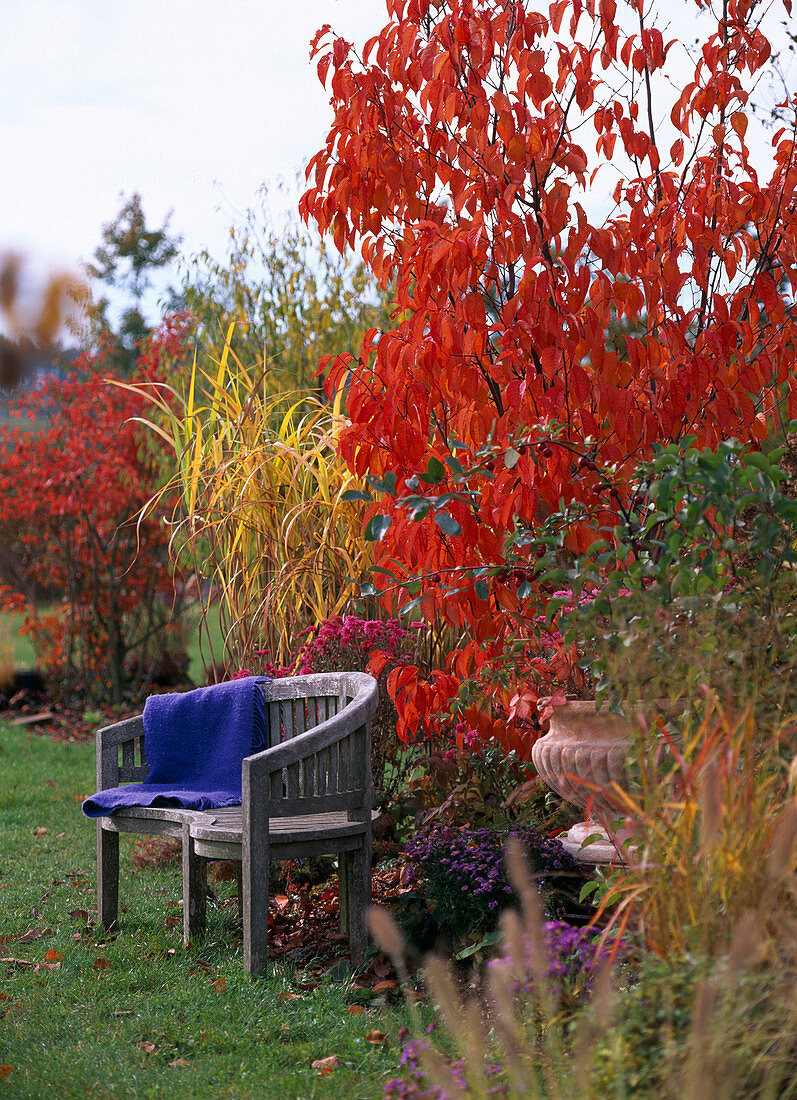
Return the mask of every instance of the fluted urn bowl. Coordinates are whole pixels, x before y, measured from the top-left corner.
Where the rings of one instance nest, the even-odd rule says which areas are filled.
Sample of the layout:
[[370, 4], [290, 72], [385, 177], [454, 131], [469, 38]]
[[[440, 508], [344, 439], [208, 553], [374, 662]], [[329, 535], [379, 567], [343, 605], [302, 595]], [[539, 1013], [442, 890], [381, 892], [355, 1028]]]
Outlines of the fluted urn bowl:
[[[632, 736], [632, 728], [627, 718], [604, 709], [597, 711], [595, 700], [570, 700], [553, 708], [549, 729], [532, 747], [532, 759], [537, 772], [547, 785], [566, 801], [590, 812], [590, 816], [570, 829], [563, 843], [570, 852], [583, 861], [594, 864], [622, 860], [621, 838], [610, 836], [600, 821], [609, 822], [618, 816], [616, 805], [603, 793], [615, 784], [622, 788], [628, 783], [625, 763]], [[583, 840], [598, 833], [602, 838], [582, 848]], [[550, 700], [544, 699], [539, 704], [541, 710]]]

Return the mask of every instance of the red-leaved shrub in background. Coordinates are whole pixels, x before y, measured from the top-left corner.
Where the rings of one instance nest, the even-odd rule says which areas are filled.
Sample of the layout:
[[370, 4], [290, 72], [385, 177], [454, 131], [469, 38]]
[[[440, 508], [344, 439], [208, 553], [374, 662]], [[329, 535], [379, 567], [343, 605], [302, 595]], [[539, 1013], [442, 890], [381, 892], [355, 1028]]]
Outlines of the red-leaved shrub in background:
[[[168, 550], [168, 530], [158, 515], [138, 516], [161, 479], [163, 458], [157, 439], [132, 420], [142, 413], [142, 398], [101, 378], [108, 347], [102, 345], [96, 354], [80, 356], [66, 380], [50, 379], [38, 390], [18, 400], [16, 414], [47, 422], [40, 433], [27, 433], [15, 426], [0, 432], [0, 540], [23, 564], [30, 582], [54, 594], [54, 604], [48, 610], [38, 608], [8, 584], [1, 589], [4, 608], [25, 611], [23, 630], [32, 638], [42, 670], [63, 699], [121, 702], [125, 691], [126, 663], [130, 662], [142, 674], [164, 644], [164, 628], [172, 614], [173, 587]], [[143, 349], [137, 364], [138, 380], [161, 380], [166, 368], [184, 355], [186, 320], [179, 315], [163, 323]]]

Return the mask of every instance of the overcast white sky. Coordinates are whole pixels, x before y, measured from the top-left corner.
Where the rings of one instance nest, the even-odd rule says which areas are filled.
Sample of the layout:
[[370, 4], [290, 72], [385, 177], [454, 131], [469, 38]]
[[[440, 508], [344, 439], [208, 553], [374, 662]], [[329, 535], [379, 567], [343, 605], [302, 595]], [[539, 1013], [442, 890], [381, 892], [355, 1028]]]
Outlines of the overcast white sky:
[[254, 201], [261, 182], [293, 177], [324, 141], [331, 117], [327, 96], [309, 59], [309, 43], [317, 28], [327, 22], [351, 40], [362, 42], [387, 22], [383, 0], [141, 0], [2, 0], [0, 7], [0, 248], [15, 247], [42, 258], [73, 265], [92, 256], [102, 228], [121, 208], [120, 193], [141, 192], [148, 221], [157, 225], [173, 209], [172, 228], [183, 235], [188, 254], [205, 247], [222, 255], [230, 222]]
[[[327, 96], [309, 59], [309, 43], [317, 27], [327, 22], [359, 46], [387, 21], [384, 0], [137, 0], [0, 0], [0, 248], [17, 247], [42, 260], [72, 265], [89, 259], [99, 240], [101, 228], [121, 207], [121, 193], [141, 192], [148, 222], [159, 225], [172, 209], [171, 229], [183, 235], [186, 255], [204, 248], [221, 257], [231, 222], [253, 203], [260, 183], [293, 178], [324, 141], [331, 117]], [[670, 25], [674, 35], [688, 42], [687, 28]], [[684, 8], [676, 4], [673, 20], [684, 20]]]

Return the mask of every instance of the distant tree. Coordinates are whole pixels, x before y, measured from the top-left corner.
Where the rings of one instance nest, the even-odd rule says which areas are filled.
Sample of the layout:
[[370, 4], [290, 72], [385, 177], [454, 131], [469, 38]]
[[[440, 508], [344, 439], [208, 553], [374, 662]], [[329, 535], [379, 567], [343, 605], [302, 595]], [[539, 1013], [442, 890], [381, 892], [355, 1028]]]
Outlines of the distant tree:
[[182, 238], [169, 232], [170, 213], [159, 230], [147, 227], [140, 194], [136, 193], [126, 199], [114, 220], [105, 224], [102, 230], [102, 242], [94, 252], [94, 261], [86, 265], [86, 274], [106, 287], [126, 291], [132, 299], [132, 305], [125, 309], [115, 331], [109, 315], [110, 303], [105, 295], [87, 302], [91, 342], [96, 342], [100, 335], [113, 335], [117, 347], [116, 364], [122, 374], [134, 368], [138, 347], [152, 331], [142, 312], [142, 298], [152, 283], [152, 274], [177, 259]]
[[[17, 402], [19, 414], [44, 421], [45, 429], [34, 434], [15, 426], [0, 429], [0, 548], [0, 608], [24, 611], [23, 632], [32, 637], [39, 666], [61, 698], [120, 703], [126, 694], [135, 694], [170, 638], [175, 609], [168, 545], [169, 532], [157, 513], [139, 514], [162, 480], [162, 446], [157, 435], [146, 433], [136, 421], [144, 411], [142, 397], [134, 391], [105, 383], [106, 363], [76, 362], [74, 371], [65, 379], [52, 378]], [[134, 380], [158, 383], [175, 360], [186, 353], [184, 320], [178, 316], [165, 321], [140, 353]], [[36, 607], [28, 599], [32, 585], [60, 595], [54, 607]], [[9, 569], [8, 562], [24, 565], [24, 577]]]
[[185, 272], [180, 303], [196, 318], [198, 336], [205, 352], [218, 359], [230, 320], [243, 322], [236, 336], [235, 352], [248, 367], [265, 359], [274, 392], [318, 389], [323, 394], [315, 377], [322, 357], [344, 349], [357, 350], [367, 329], [390, 324], [391, 292], [381, 288], [362, 261], [357, 261], [350, 252], [342, 256], [326, 240], [291, 216], [281, 229], [276, 227], [268, 211], [268, 189], [262, 187], [259, 205], [249, 210], [240, 224], [231, 227], [227, 257], [218, 261], [205, 250], [193, 258]]

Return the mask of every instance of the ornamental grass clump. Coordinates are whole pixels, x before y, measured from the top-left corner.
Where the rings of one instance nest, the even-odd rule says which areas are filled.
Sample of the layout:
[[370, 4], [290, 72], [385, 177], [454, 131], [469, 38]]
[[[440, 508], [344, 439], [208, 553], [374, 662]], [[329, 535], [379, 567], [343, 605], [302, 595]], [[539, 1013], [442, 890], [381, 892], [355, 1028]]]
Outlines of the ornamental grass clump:
[[[513, 974], [511, 989], [516, 998], [528, 999], [534, 992], [534, 976], [539, 958], [543, 960], [543, 980], [548, 991], [555, 991], [561, 1010], [573, 1012], [609, 957], [609, 951], [596, 933], [578, 928], [561, 921], [548, 921], [541, 925], [542, 938], [541, 946], [528, 931], [524, 936], [521, 973], [517, 971], [516, 960], [507, 954], [489, 964], [488, 971], [497, 967], [510, 968]], [[401, 1029], [399, 1037], [404, 1043], [401, 1059], [404, 1075], [387, 1081], [383, 1100], [438, 1100], [447, 1094], [429, 1083], [424, 1066], [432, 1047], [436, 1028], [433, 1023], [427, 1030], [427, 1038], [410, 1038], [409, 1029]], [[490, 1060], [488, 1055], [484, 1065], [484, 1082], [488, 1095], [508, 1095], [508, 1087], [502, 1061]], [[452, 1079], [463, 1094], [467, 1094], [468, 1085], [464, 1059], [453, 1057], [448, 1066]]]
[[340, 613], [360, 591], [353, 579], [366, 571], [372, 560], [371, 547], [360, 538], [365, 508], [355, 497], [360, 481], [350, 473], [337, 453], [338, 438], [345, 419], [342, 391], [329, 404], [305, 393], [275, 392], [267, 360], [248, 367], [232, 348], [236, 325], [229, 326], [221, 356], [203, 368], [195, 359], [183, 393], [163, 384], [137, 387], [152, 403], [154, 418], [144, 421], [174, 452], [177, 471], [167, 489], [179, 495], [171, 543], [173, 557], [198, 575], [200, 593], [208, 591], [217, 599], [228, 665], [241, 669], [256, 650], [267, 645], [275, 665], [285, 664], [295, 648], [298, 631]]
[[386, 1082], [384, 1100], [481, 1100], [503, 1095], [513, 1100], [593, 1100], [597, 1097], [633, 1097], [637, 1100], [771, 1100], [797, 1096], [794, 1066], [797, 1062], [797, 938], [793, 917], [797, 888], [794, 872], [797, 808], [782, 821], [776, 839], [761, 855], [771, 887], [758, 906], [732, 925], [728, 952], [719, 957], [676, 954], [662, 957], [648, 951], [638, 937], [612, 943], [558, 923], [546, 922], [518, 842], [506, 846], [511, 882], [520, 901], [520, 911], [506, 910], [501, 917], [501, 949], [480, 987], [470, 983], [467, 1003], [452, 968], [435, 958], [426, 960], [423, 976], [436, 1014], [432, 1027], [422, 1025], [394, 926], [387, 936], [388, 915], [374, 910], [371, 928], [403, 979], [413, 1038], [405, 1044], [401, 1074]]

